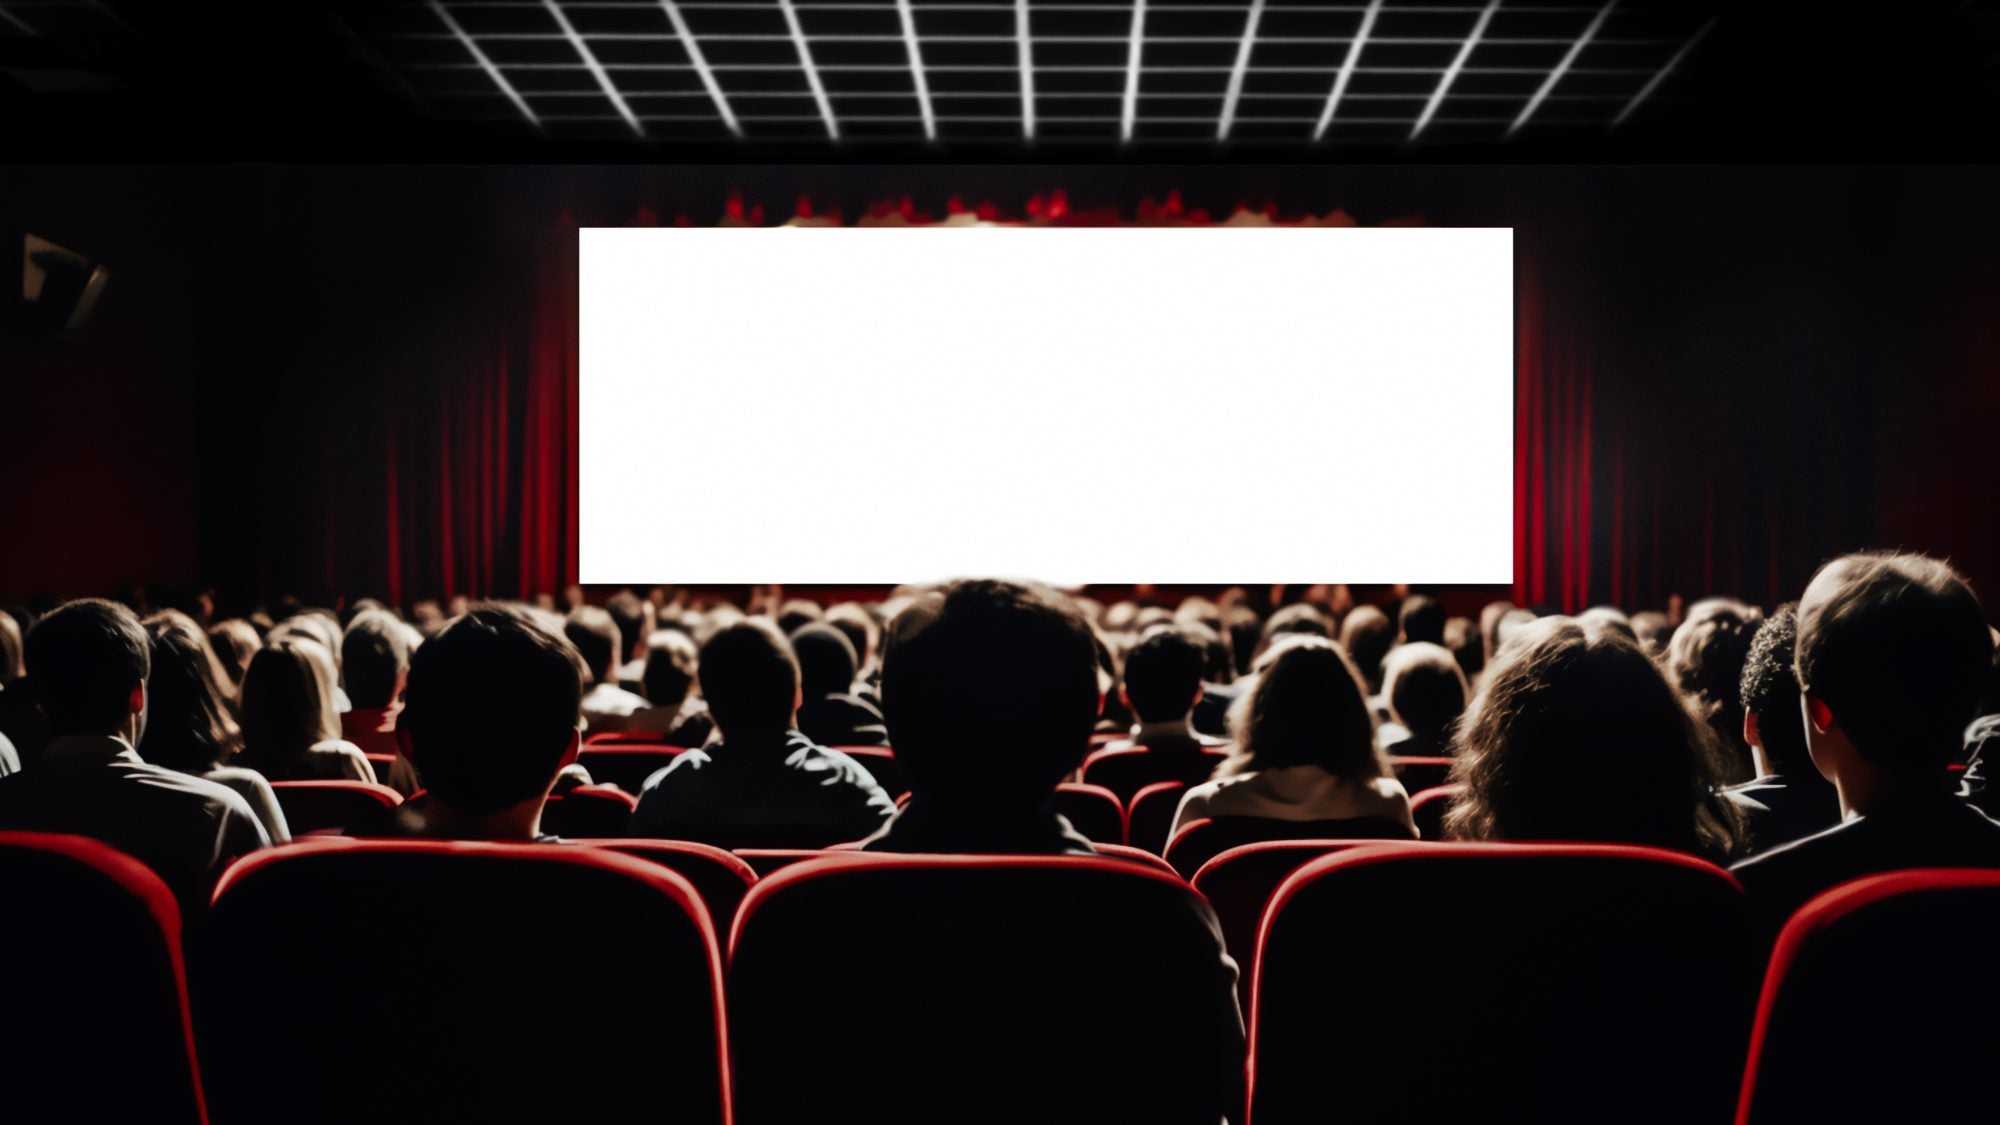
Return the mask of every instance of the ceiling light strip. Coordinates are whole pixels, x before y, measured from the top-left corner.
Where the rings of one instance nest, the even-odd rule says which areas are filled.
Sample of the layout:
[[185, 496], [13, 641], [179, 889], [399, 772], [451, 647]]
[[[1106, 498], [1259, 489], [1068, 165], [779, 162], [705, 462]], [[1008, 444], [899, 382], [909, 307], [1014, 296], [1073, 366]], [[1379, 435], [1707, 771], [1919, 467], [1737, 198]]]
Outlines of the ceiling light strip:
[[1618, 0], [1608, 0], [1546, 78], [1507, 130], [1507, 136], [1511, 137], [1527, 123], [1548, 96], [1568, 72], [1577, 58], [1594, 38], [1616, 6]]
[[1383, 0], [1372, 0], [1363, 15], [1361, 23], [1338, 72], [1324, 108], [1316, 125], [1313, 135], [1314, 142], [1322, 140], [1333, 122], [1340, 104], [1383, 5]]
[[475, 60], [476, 64], [527, 120], [539, 130], [544, 126], [541, 119], [518, 91], [444, 6], [439, 0], [427, 0], [429, 8]]

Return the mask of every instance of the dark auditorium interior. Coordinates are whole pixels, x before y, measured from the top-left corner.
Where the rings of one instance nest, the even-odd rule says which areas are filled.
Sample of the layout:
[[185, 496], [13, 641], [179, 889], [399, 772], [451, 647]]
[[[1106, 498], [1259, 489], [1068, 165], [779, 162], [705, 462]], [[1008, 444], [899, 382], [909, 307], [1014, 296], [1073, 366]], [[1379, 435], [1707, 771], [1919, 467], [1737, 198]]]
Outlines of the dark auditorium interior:
[[[30, 1123], [558, 1122], [795, 1123], [1982, 1123], [2000, 1120], [2000, 982], [2000, 352], [2000, 1], [1926, 0], [1863, 7], [1621, 0], [0, 0], [0, 934], [0, 1121]], [[775, 232], [840, 227], [852, 244], [966, 227], [1064, 237], [1109, 227], [1182, 239], [1186, 270], [1129, 282], [1206, 331], [1243, 279], [1200, 259], [1201, 231], [1512, 233], [1510, 459], [1509, 581], [1429, 582], [1282, 562], [1380, 509], [1401, 529], [1476, 534], [1407, 499], [1421, 479], [1479, 472], [1426, 394], [1255, 403], [1270, 432], [1209, 416], [1244, 388], [1219, 369], [1195, 392], [1073, 414], [1120, 469], [1052, 491], [1078, 571], [1015, 575], [1001, 558], [946, 576], [893, 566], [873, 584], [826, 581], [847, 543], [913, 542], [927, 513], [880, 499], [912, 417], [989, 435], [891, 402], [845, 401], [775, 498], [754, 492], [778, 411], [618, 403], [613, 442], [646, 452], [644, 479], [591, 479], [584, 417], [594, 365], [580, 230]], [[1109, 307], [1051, 275], [999, 308], [958, 297], [963, 332], [923, 376], [942, 380], [1011, 336], [1089, 340]], [[1205, 491], [1170, 510], [1175, 542], [1226, 545], [1230, 569], [1189, 583], [1172, 564], [1069, 585], [1172, 499], [1148, 492], [1167, 465], [1198, 467]], [[794, 544], [723, 582], [705, 559], [733, 537], [772, 542], [806, 508], [840, 513], [850, 540]], [[756, 331], [806, 323], [812, 298], [762, 275], [712, 296]], [[607, 519], [651, 525], [658, 572], [608, 584], [588, 545]], [[1343, 339], [1273, 317], [1232, 330], [1284, 332], [1339, 369]], [[1309, 467], [1354, 444], [1382, 450], [1362, 480]], [[687, 497], [741, 491], [729, 521], [688, 518]], [[858, 340], [904, 327], [888, 290]], [[668, 377], [728, 385], [725, 361]], [[1275, 492], [1281, 520], [1243, 516]]]

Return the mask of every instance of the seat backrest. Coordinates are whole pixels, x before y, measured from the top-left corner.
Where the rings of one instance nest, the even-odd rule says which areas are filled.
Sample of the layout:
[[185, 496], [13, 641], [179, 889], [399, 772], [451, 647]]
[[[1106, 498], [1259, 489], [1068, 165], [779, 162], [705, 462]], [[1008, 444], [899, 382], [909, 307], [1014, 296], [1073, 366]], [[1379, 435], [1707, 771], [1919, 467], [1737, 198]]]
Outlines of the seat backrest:
[[1094, 751], [1085, 760], [1080, 774], [1082, 782], [1100, 785], [1112, 791], [1122, 801], [1129, 801], [1145, 786], [1165, 780], [1190, 785], [1208, 780], [1219, 763], [1226, 759], [1227, 754], [1218, 750], [1204, 751], [1198, 754], [1168, 756], [1154, 753], [1141, 746], [1104, 748]]
[[[720, 1122], [726, 1117], [719, 946], [701, 899], [689, 881], [656, 863], [601, 848], [559, 845], [318, 840], [258, 852], [234, 864], [217, 887], [205, 957], [198, 966], [199, 1011], [215, 1122], [556, 1121], [575, 1119], [582, 1088], [594, 1119]], [[393, 983], [383, 979], [380, 951], [394, 951]]]
[[[1325, 1120], [1334, 1097], [1342, 1119], [1375, 1122], [1491, 1121], [1679, 1124], [1727, 1119], [1745, 1045], [1754, 975], [1743, 893], [1730, 874], [1679, 852], [1623, 846], [1429, 843], [1356, 847], [1313, 860], [1289, 876], [1269, 905], [1262, 925], [1253, 980], [1250, 1122], [1256, 1125]], [[1388, 958], [1423, 971], [1384, 972]]]
[[1312, 839], [1268, 841], [1230, 847], [1204, 863], [1190, 880], [1191, 885], [1211, 903], [1222, 929], [1226, 948], [1243, 969], [1239, 981], [1239, 995], [1247, 1012], [1250, 990], [1250, 968], [1254, 963], [1256, 940], [1266, 906], [1284, 880], [1301, 867], [1319, 857], [1353, 847], [1377, 845], [1379, 841], [1359, 840]]
[[545, 802], [541, 818], [542, 832], [558, 837], [579, 840], [624, 837], [628, 832], [631, 815], [638, 800], [621, 788], [606, 784], [592, 784], [577, 787], [560, 794], [551, 794]]
[[1092, 846], [1096, 853], [1104, 857], [1124, 860], [1141, 864], [1152, 870], [1179, 878], [1178, 874], [1157, 854], [1136, 847], [1093, 841]]
[[810, 859], [820, 858], [827, 853], [825, 849], [811, 848], [737, 848], [730, 851], [750, 866], [760, 879], [794, 864]]
[[668, 736], [665, 732], [643, 731], [599, 731], [588, 734], [584, 740], [584, 746], [591, 747], [614, 745], [638, 745], [661, 746], [668, 745]]
[[893, 800], [907, 793], [909, 789], [905, 775], [891, 748], [875, 746], [837, 746], [828, 748], [840, 752], [851, 758], [868, 772]]
[[1447, 784], [1415, 791], [1410, 799], [1411, 813], [1421, 839], [1435, 841], [1444, 839], [1443, 824], [1444, 817], [1466, 789], [1463, 784]]
[[[738, 1121], [743, 1125], [804, 1122], [929, 1123], [943, 1121], [1214, 1123], [1240, 1070], [1225, 1020], [1234, 1017], [1215, 942], [1192, 891], [1175, 879], [1127, 861], [1090, 857], [1041, 858], [848, 855], [803, 862], [760, 881], [737, 916], [729, 970]], [[885, 994], [872, 975], [851, 969], [882, 949], [894, 950], [897, 988]], [[1119, 1034], [1091, 1033], [1114, 1012]]]
[[270, 783], [290, 830], [295, 835], [362, 828], [380, 820], [386, 811], [395, 809], [403, 799], [394, 789], [382, 784], [339, 780], [312, 780], [308, 781], [280, 781]]
[[1412, 756], [1390, 755], [1388, 761], [1397, 779], [1409, 794], [1447, 784], [1453, 760], [1450, 756]]
[[751, 865], [734, 853], [709, 845], [684, 841], [623, 838], [606, 838], [589, 840], [590, 845], [634, 856], [659, 864], [682, 876], [695, 888], [707, 908], [718, 939], [728, 933], [742, 900], [759, 876]]
[[45, 833], [0, 832], [0, 901], [5, 903], [0, 934], [0, 1119], [25, 1122], [154, 1122], [196, 1125], [205, 1120], [189, 1015], [178, 906], [164, 882], [143, 864], [93, 839]]
[[2000, 1120], [2000, 1094], [1992, 1080], [1995, 1059], [2000, 1057], [2000, 980], [1990, 970], [1991, 956], [2000, 945], [2000, 870], [1920, 869], [1866, 877], [1818, 896], [1794, 914], [1778, 939], [1764, 984], [1739, 1104], [1739, 1125], [1803, 1121], [1821, 1125], [1914, 1120], [1945, 1125]]
[[1354, 839], [1386, 841], [1409, 841], [1414, 837], [1402, 822], [1382, 817], [1363, 817], [1327, 820], [1299, 821], [1247, 816], [1224, 816], [1194, 820], [1182, 825], [1165, 848], [1164, 857], [1185, 878], [1191, 878], [1204, 864], [1225, 850], [1246, 844], [1277, 840], [1327, 840]]
[[667, 767], [684, 749], [659, 743], [609, 743], [605, 744], [587, 744], [578, 751], [577, 762], [590, 774], [592, 782], [613, 785], [635, 796], [640, 794], [647, 779], [654, 773]]
[[1101, 786], [1075, 783], [1064, 783], [1057, 786], [1053, 800], [1054, 810], [1066, 819], [1076, 831], [1094, 843], [1122, 844], [1127, 841], [1124, 809], [1116, 795]]
[[1159, 854], [1164, 852], [1175, 815], [1187, 786], [1177, 782], [1159, 782], [1142, 787], [1128, 804], [1127, 829], [1127, 843]]

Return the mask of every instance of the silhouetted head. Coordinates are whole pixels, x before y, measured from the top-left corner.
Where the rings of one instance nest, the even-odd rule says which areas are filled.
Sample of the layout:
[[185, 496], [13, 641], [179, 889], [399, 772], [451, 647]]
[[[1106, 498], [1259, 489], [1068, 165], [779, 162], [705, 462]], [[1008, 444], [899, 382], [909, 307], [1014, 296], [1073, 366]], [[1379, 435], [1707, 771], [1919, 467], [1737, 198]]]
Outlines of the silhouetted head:
[[402, 623], [384, 610], [371, 610], [356, 615], [350, 622], [342, 642], [342, 671], [345, 687], [353, 707], [374, 709], [389, 707], [402, 689], [410, 657], [408, 636]]
[[582, 658], [593, 683], [609, 682], [615, 674], [618, 649], [621, 642], [618, 628], [610, 613], [601, 607], [581, 604], [570, 611], [563, 628], [564, 634]]
[[1127, 704], [1141, 722], [1162, 722], [1185, 719], [1200, 696], [1208, 659], [1206, 651], [1186, 630], [1165, 626], [1154, 630], [1141, 639], [1126, 655], [1122, 690]]
[[817, 623], [802, 627], [789, 638], [800, 669], [800, 688], [806, 698], [811, 699], [850, 692], [857, 672], [858, 657], [851, 643], [842, 631], [829, 624]]
[[1230, 708], [1230, 725], [1236, 749], [1217, 770], [1218, 777], [1301, 766], [1316, 766], [1336, 776], [1359, 782], [1388, 776], [1388, 769], [1376, 743], [1376, 723], [1360, 674], [1341, 644], [1322, 638], [1301, 636], [1284, 638], [1260, 659], [1255, 685]]
[[1380, 691], [1383, 660], [1395, 642], [1395, 628], [1384, 611], [1372, 605], [1361, 605], [1352, 610], [1343, 622], [1340, 633], [1340, 643], [1362, 675], [1370, 694]]
[[295, 633], [261, 649], [252, 659], [241, 689], [242, 764], [259, 770], [278, 780], [291, 777], [313, 744], [340, 737], [340, 728], [334, 701], [333, 660], [322, 645]]
[[13, 615], [5, 609], [0, 609], [0, 687], [13, 683], [25, 675], [24, 637], [20, 626]]
[[1439, 740], [1448, 735], [1466, 708], [1470, 694], [1468, 683], [1453, 654], [1441, 645], [1420, 642], [1402, 645], [1393, 650], [1385, 662], [1383, 693], [1387, 698], [1391, 716], [1415, 735], [1428, 740]]
[[1810, 778], [1814, 776], [1800, 706], [1800, 694], [1794, 668], [1797, 627], [1797, 604], [1786, 604], [1756, 627], [1740, 681], [1740, 705], [1756, 726], [1756, 741], [1772, 774]]
[[1728, 598], [1708, 598], [1694, 604], [1668, 643], [1666, 666], [1670, 675], [1697, 715], [1704, 719], [1741, 762], [1748, 754], [1742, 736], [1741, 678], [1753, 634], [1762, 614], [1756, 608]]
[[820, 621], [823, 616], [823, 611], [817, 603], [808, 599], [794, 598], [786, 601], [779, 607], [775, 616], [776, 626], [782, 635], [788, 636], [807, 625]]
[[824, 623], [840, 630], [848, 639], [856, 655], [857, 668], [867, 669], [879, 648], [880, 626], [868, 610], [855, 603], [848, 602], [836, 605], [828, 609], [823, 619]]
[[647, 699], [655, 707], [676, 707], [685, 702], [696, 681], [698, 669], [698, 651], [691, 637], [676, 628], [654, 631], [649, 640], [641, 686]]
[[1084, 616], [1066, 598], [1042, 586], [998, 580], [961, 580], [919, 597], [890, 622], [885, 639], [881, 692], [890, 738], [918, 799], [935, 799], [969, 806], [1024, 807], [1046, 802], [1058, 782], [1082, 762], [1101, 705], [1096, 641]]
[[537, 624], [526, 612], [510, 607], [480, 606], [453, 620], [412, 654], [398, 731], [431, 799], [465, 816], [490, 816], [546, 795], [557, 773], [575, 756], [582, 726], [581, 701], [588, 673], [578, 652], [561, 634]]
[[1429, 595], [1415, 594], [1404, 599], [1398, 614], [1398, 629], [1401, 642], [1443, 644], [1446, 615], [1442, 604]]
[[1486, 656], [1484, 642], [1473, 619], [1462, 617], [1453, 617], [1446, 621], [1444, 646], [1451, 651], [1468, 682], [1476, 678], [1484, 668]]
[[144, 759], [156, 765], [199, 776], [222, 764], [235, 750], [240, 733], [227, 705], [226, 677], [204, 634], [191, 618], [176, 611], [167, 611], [145, 619], [144, 626], [150, 642], [151, 666], [147, 681], [147, 725], [137, 748]]
[[1634, 633], [1643, 650], [1656, 661], [1664, 661], [1673, 630], [1667, 614], [1657, 611], [1643, 611], [1631, 616], [1630, 621]]
[[232, 618], [213, 624], [207, 632], [212, 646], [233, 688], [239, 687], [250, 662], [263, 643], [254, 625], [241, 618]]
[[614, 658], [614, 679], [617, 665], [621, 665], [630, 659], [645, 635], [646, 621], [646, 606], [644, 601], [629, 590], [620, 590], [605, 600], [604, 606], [618, 632], [618, 641]]
[[1479, 630], [1484, 650], [1482, 663], [1490, 663], [1500, 648], [1499, 627], [1502, 619], [1516, 608], [1512, 603], [1504, 600], [1497, 600], [1487, 604], [1482, 608], [1479, 619]]
[[784, 732], [792, 726], [800, 698], [801, 673], [791, 645], [768, 618], [746, 617], [715, 632], [699, 651], [699, 680], [703, 696], [725, 740], [761, 737]]
[[150, 644], [138, 618], [128, 608], [100, 598], [66, 602], [39, 619], [25, 638], [25, 662], [32, 691], [55, 736], [125, 734], [135, 715], [144, 715], [144, 686], [150, 671]]

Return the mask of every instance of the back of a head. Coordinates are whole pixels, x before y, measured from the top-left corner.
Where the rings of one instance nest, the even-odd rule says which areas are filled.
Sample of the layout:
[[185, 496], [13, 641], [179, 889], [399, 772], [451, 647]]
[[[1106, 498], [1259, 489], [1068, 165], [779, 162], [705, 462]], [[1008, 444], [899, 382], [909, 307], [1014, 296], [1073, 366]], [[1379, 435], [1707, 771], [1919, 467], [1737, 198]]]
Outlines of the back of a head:
[[310, 640], [322, 646], [332, 658], [338, 659], [341, 651], [341, 631], [336, 616], [306, 608], [294, 613], [273, 627], [265, 639], [267, 644], [294, 637]]
[[339, 729], [331, 698], [330, 659], [321, 645], [295, 632], [258, 650], [245, 674], [241, 695], [243, 763], [280, 777], [301, 760], [314, 743], [338, 736]]
[[589, 605], [579, 605], [569, 613], [563, 627], [564, 634], [582, 658], [593, 682], [608, 682], [615, 673], [617, 656], [621, 641], [618, 628], [611, 614], [603, 608]]
[[1741, 826], [1731, 806], [1714, 796], [1717, 768], [1712, 739], [1653, 661], [1635, 643], [1616, 630], [1586, 628], [1570, 618], [1552, 617], [1527, 625], [1505, 643], [1459, 728], [1453, 778], [1468, 787], [1447, 818], [1447, 834], [1460, 839], [1535, 841], [1569, 840], [1645, 844], [1722, 856], [1736, 848]]
[[1642, 611], [1631, 616], [1629, 621], [1635, 635], [1642, 648], [1656, 661], [1665, 661], [1668, 645], [1674, 631], [1666, 614], [1659, 611]]
[[694, 686], [698, 667], [698, 651], [691, 637], [677, 629], [662, 629], [653, 633], [648, 642], [648, 650], [642, 678], [642, 687], [647, 700], [656, 707], [674, 707], [683, 703]]
[[796, 598], [785, 601], [778, 609], [775, 616], [775, 622], [781, 634], [788, 636], [807, 625], [817, 622], [823, 617], [823, 611], [817, 603], [808, 599]]
[[1916, 554], [1847, 555], [1824, 566], [1808, 586], [1799, 608], [1796, 666], [1801, 689], [1825, 704], [1858, 752], [1875, 765], [1922, 770], [1939, 769], [1959, 752], [1961, 732], [1978, 710], [1995, 643], [1971, 588], [1946, 562]]
[[1339, 640], [1371, 691], [1380, 691], [1382, 662], [1395, 642], [1395, 627], [1383, 610], [1371, 605], [1361, 605], [1350, 612], [1342, 623]]
[[1186, 718], [1196, 702], [1208, 662], [1206, 651], [1188, 631], [1170, 626], [1153, 629], [1126, 654], [1123, 672], [1125, 693], [1136, 716], [1141, 722], [1163, 722]]
[[1232, 706], [1229, 719], [1237, 748], [1218, 770], [1220, 776], [1313, 765], [1348, 780], [1367, 780], [1387, 776], [1388, 770], [1377, 746], [1375, 719], [1364, 684], [1350, 657], [1339, 643], [1316, 637], [1287, 637], [1260, 658], [1255, 685]]
[[823, 622], [803, 626], [789, 637], [796, 657], [800, 674], [800, 687], [806, 698], [812, 699], [851, 691], [859, 660], [852, 644], [841, 630]]
[[1398, 628], [1403, 641], [1407, 643], [1421, 643], [1442, 644], [1447, 615], [1441, 603], [1429, 595], [1415, 594], [1404, 599], [1399, 611]]
[[112, 734], [121, 730], [132, 714], [131, 695], [150, 672], [150, 643], [136, 615], [122, 605], [100, 599], [84, 599], [63, 604], [38, 620], [25, 639], [25, 659], [31, 689], [55, 736]]
[[1275, 611], [1263, 622], [1261, 638], [1266, 648], [1274, 638], [1294, 633], [1302, 633], [1330, 639], [1335, 635], [1333, 625], [1317, 607], [1306, 603], [1295, 603], [1281, 607]]
[[969, 805], [1015, 806], [1045, 800], [1056, 784], [1082, 761], [1100, 706], [1096, 641], [1087, 620], [1068, 600], [1045, 587], [999, 580], [967, 579], [922, 596], [891, 621], [886, 633], [881, 691], [890, 737], [918, 798], [934, 797]]
[[1419, 642], [1398, 646], [1385, 661], [1384, 690], [1393, 718], [1416, 734], [1430, 739], [1447, 735], [1466, 707], [1469, 699], [1469, 685], [1454, 655], [1441, 645]]
[[240, 618], [231, 618], [212, 625], [208, 631], [210, 642], [233, 685], [240, 685], [249, 663], [262, 644], [262, 639], [250, 622]]
[[790, 644], [769, 619], [747, 616], [715, 632], [699, 650], [699, 678], [702, 694], [725, 740], [783, 732], [792, 722], [800, 688], [800, 667]]
[[20, 625], [11, 613], [4, 609], [0, 609], [0, 687], [10, 684], [19, 679], [26, 673], [23, 649], [24, 640]]
[[1759, 625], [1754, 634], [1742, 674], [1740, 686], [1740, 704], [1745, 711], [1755, 717], [1761, 745], [1771, 770], [1778, 775], [1811, 779], [1816, 776], [1808, 750], [1799, 703], [1799, 692], [1794, 666], [1797, 631], [1797, 605], [1787, 603]]
[[1500, 645], [1499, 627], [1503, 618], [1517, 608], [1511, 603], [1503, 599], [1487, 603], [1482, 609], [1478, 621], [1479, 631], [1483, 647], [1484, 663], [1490, 663], [1498, 652]]
[[342, 674], [351, 704], [358, 708], [386, 708], [393, 702], [409, 660], [409, 643], [401, 623], [385, 610], [367, 610], [352, 618], [342, 641]]
[[826, 624], [840, 630], [848, 639], [855, 652], [858, 667], [866, 667], [877, 650], [880, 630], [876, 621], [864, 607], [851, 601], [829, 607], [823, 619]]
[[406, 733], [414, 764], [433, 799], [464, 815], [490, 815], [544, 794], [562, 766], [581, 726], [581, 700], [586, 672], [579, 654], [563, 636], [538, 625], [524, 611], [483, 605], [456, 619], [421, 645], [411, 657], [404, 709], [397, 726]]
[[620, 590], [605, 601], [604, 609], [611, 618], [618, 632], [618, 641], [613, 662], [614, 672], [617, 666], [629, 660], [642, 639], [645, 627], [645, 602], [629, 590]]
[[138, 749], [142, 757], [153, 764], [193, 774], [202, 774], [216, 767], [234, 750], [237, 728], [228, 711], [216, 678], [217, 663], [202, 631], [186, 616], [172, 612], [148, 618], [144, 623], [151, 647], [151, 667], [147, 682], [147, 721]]
[[1453, 617], [1446, 621], [1444, 646], [1451, 651], [1469, 682], [1483, 671], [1486, 660], [1486, 649], [1476, 623], [1471, 618]]
[[1668, 643], [1666, 665], [1672, 678], [1703, 718], [1733, 744], [1739, 744], [1741, 727], [1740, 684], [1752, 637], [1761, 614], [1753, 607], [1729, 598], [1711, 598], [1695, 603]]

